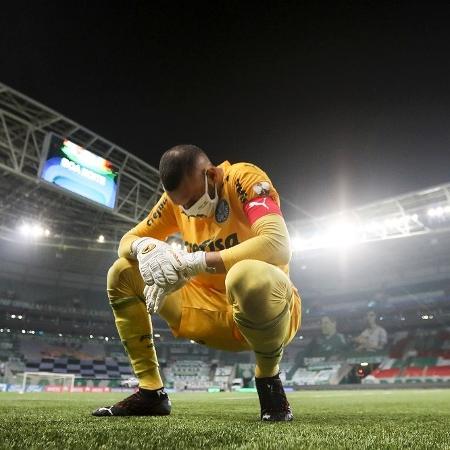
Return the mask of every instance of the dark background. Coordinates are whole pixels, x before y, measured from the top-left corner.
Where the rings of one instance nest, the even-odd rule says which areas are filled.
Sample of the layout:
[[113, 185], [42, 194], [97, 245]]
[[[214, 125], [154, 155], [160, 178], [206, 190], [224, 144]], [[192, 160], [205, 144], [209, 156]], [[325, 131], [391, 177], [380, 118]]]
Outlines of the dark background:
[[[0, 13], [0, 80], [115, 142], [157, 167], [161, 152], [178, 143], [194, 143], [204, 148], [214, 161], [252, 161], [267, 171], [284, 199], [318, 215], [450, 181], [450, 2], [371, 2], [365, 1], [313, 2], [227, 1], [204, 2], [122, 2], [115, 6], [110, 2], [3, 2]], [[285, 201], [285, 211], [289, 219], [302, 216]]]

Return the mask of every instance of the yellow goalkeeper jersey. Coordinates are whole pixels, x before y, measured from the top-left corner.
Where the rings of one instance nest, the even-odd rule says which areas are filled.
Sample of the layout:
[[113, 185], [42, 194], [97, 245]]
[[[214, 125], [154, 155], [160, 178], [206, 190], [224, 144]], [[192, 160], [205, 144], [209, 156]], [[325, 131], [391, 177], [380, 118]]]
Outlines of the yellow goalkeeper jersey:
[[[207, 251], [218, 251], [230, 248], [256, 235], [251, 226], [254, 221], [266, 214], [281, 214], [279, 196], [266, 173], [255, 165], [248, 163], [241, 163], [231, 164], [227, 160], [218, 166], [224, 170], [223, 185], [219, 193], [219, 199], [214, 216], [206, 218], [189, 217], [184, 214], [179, 206], [174, 204], [165, 192], [145, 219], [127, 233], [142, 237], [147, 236], [162, 240], [175, 233], [180, 233], [187, 251], [192, 252], [200, 250]], [[204, 286], [225, 292], [225, 274], [216, 274], [202, 273], [196, 277], [196, 281]], [[284, 272], [288, 272], [288, 266], [281, 266]]]

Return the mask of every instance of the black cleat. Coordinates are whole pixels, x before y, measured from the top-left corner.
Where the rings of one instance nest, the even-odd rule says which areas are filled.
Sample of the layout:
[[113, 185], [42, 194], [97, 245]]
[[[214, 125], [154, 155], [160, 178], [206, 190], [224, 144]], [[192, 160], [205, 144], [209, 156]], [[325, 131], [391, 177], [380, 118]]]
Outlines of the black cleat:
[[279, 373], [273, 377], [259, 378], [255, 378], [256, 386], [261, 407], [261, 421], [293, 421], [293, 415], [288, 401], [285, 394], [282, 383], [279, 377]]
[[163, 388], [155, 391], [145, 391], [139, 390], [128, 397], [112, 406], [106, 407], [102, 407], [92, 412], [92, 416], [158, 416], [169, 415], [171, 411], [171, 402], [166, 392], [165, 392]]

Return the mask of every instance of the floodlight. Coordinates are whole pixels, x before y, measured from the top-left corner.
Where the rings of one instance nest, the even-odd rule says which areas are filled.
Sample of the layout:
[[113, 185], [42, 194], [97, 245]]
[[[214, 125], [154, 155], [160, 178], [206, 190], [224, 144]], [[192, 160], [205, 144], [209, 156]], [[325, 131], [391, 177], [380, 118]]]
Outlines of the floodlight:
[[359, 233], [358, 229], [356, 225], [350, 222], [342, 221], [343, 222], [338, 222], [333, 225], [327, 235], [328, 246], [336, 246], [340, 247], [355, 244], [359, 239]]
[[305, 248], [305, 243], [300, 237], [296, 236], [294, 236], [291, 240], [291, 247], [293, 252], [299, 251]]
[[41, 225], [37, 224], [33, 224], [31, 230], [33, 238], [34, 237], [39, 237], [43, 235], [44, 234], [44, 230]]
[[19, 228], [20, 233], [24, 235], [29, 235], [31, 229], [29, 225], [25, 223], [23, 223]]
[[45, 235], [46, 237], [50, 236], [50, 230], [48, 229], [44, 229], [42, 225], [38, 223], [31, 224], [26, 222], [23, 222], [19, 227], [18, 229], [21, 234], [28, 238], [37, 238], [41, 237]]

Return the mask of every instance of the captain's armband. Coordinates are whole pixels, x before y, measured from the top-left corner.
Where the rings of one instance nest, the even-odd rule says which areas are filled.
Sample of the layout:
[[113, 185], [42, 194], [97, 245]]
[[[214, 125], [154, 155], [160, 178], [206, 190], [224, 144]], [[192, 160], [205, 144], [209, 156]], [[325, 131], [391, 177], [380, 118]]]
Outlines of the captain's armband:
[[260, 196], [252, 199], [244, 204], [244, 211], [251, 226], [257, 220], [262, 217], [269, 214], [275, 214], [282, 215], [279, 205], [269, 196]]

